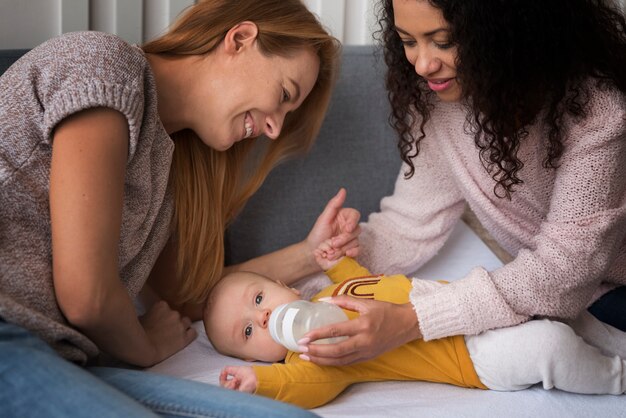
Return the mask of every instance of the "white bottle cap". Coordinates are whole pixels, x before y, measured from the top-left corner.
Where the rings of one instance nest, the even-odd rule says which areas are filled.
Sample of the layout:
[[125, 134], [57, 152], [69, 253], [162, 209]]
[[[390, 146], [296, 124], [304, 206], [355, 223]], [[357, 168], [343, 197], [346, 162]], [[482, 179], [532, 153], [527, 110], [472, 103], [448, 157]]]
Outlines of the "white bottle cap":
[[284, 310], [287, 304], [283, 304], [276, 307], [272, 312], [270, 316], [268, 326], [270, 334], [273, 340], [278, 343], [282, 345], [283, 344], [282, 337], [282, 327], [278, 327], [277, 323], [282, 311]]
[[286, 311], [283, 318], [282, 323], [282, 334], [284, 339], [283, 343], [285, 347], [292, 351], [299, 352], [298, 345], [293, 332], [293, 326], [294, 320], [296, 316], [300, 310], [300, 308], [289, 307]]
[[294, 307], [288, 307], [289, 304], [284, 304], [276, 307], [271, 313], [268, 325], [270, 334], [273, 340], [292, 351], [298, 352], [298, 345], [293, 332], [293, 324], [295, 317], [300, 310], [300, 308]]

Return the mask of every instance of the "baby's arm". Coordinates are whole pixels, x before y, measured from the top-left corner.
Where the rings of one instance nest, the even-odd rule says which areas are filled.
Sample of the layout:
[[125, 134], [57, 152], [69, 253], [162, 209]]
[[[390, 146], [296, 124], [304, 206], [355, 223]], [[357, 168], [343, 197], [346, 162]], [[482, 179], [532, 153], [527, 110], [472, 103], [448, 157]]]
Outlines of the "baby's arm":
[[[307, 408], [315, 408], [332, 401], [348, 387], [354, 383], [391, 380], [402, 381], [429, 381], [453, 384], [464, 387], [481, 387], [479, 381], [474, 381], [454, 365], [457, 360], [457, 352], [453, 349], [454, 345], [450, 339], [444, 339], [431, 342], [419, 340], [403, 345], [372, 360], [345, 366], [322, 366], [300, 359], [296, 353], [289, 352], [284, 364], [260, 365], [232, 368], [231, 375], [237, 375], [242, 380], [228, 386], [222, 383], [224, 387], [234, 388], [238, 385], [243, 392], [244, 379], [238, 369], [245, 369], [246, 374], [251, 371], [254, 375], [255, 394]], [[446, 367], [436, 367], [440, 363]]]
[[338, 396], [344, 389], [359, 378], [355, 379], [349, 374], [345, 377], [350, 368], [324, 368], [308, 362], [298, 360], [294, 363], [286, 364], [277, 363], [272, 365], [258, 366], [227, 366], [222, 369], [220, 376], [220, 385], [228, 389], [254, 394], [289, 403], [305, 408], [313, 408], [328, 403]]

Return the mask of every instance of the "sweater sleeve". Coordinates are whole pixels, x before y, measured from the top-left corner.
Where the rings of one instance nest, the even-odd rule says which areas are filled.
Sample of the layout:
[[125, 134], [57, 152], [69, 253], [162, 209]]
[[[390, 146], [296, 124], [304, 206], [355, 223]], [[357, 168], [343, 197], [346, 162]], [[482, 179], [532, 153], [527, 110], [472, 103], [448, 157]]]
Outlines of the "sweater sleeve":
[[409, 166], [403, 165], [397, 178], [393, 195], [383, 198], [380, 212], [371, 214], [367, 222], [361, 224], [362, 232], [360, 238], [361, 246], [359, 262], [375, 272], [383, 272], [387, 274], [409, 274], [414, 272], [436, 254], [450, 235], [456, 222], [461, 218], [465, 205], [463, 197], [458, 187], [445, 168], [435, 144], [431, 144], [426, 137], [420, 145], [420, 156], [414, 159], [415, 173], [409, 180], [403, 177]]
[[145, 57], [139, 49], [128, 44], [117, 36], [98, 32], [74, 32], [48, 41], [31, 51], [15, 70], [27, 72], [35, 89], [34, 95], [44, 110], [42, 125], [44, 143], [50, 143], [56, 126], [64, 119], [73, 114], [89, 108], [106, 107], [119, 111], [126, 117], [130, 131], [129, 160], [134, 155], [143, 121], [144, 103], [144, 91], [148, 66]]
[[520, 250], [512, 262], [492, 272], [479, 268], [473, 269], [467, 277], [431, 292], [413, 290], [411, 300], [420, 319], [420, 327], [425, 339], [434, 339], [451, 335], [480, 333], [485, 330], [515, 325], [533, 316], [573, 318], [590, 303], [601, 282], [625, 278], [610, 270], [624, 244], [626, 233], [626, 108], [623, 96], [614, 90], [591, 89], [587, 118], [581, 121], [570, 121], [565, 125], [566, 147], [559, 163], [552, 192], [549, 211], [543, 220], [532, 247]]
[[293, 404], [305, 408], [314, 408], [325, 404], [331, 401], [356, 380], [348, 373], [351, 368], [331, 367], [319, 366], [310, 362], [299, 361], [287, 364], [277, 363], [267, 366], [253, 366], [257, 379], [257, 388], [254, 395], [261, 395], [276, 400]]

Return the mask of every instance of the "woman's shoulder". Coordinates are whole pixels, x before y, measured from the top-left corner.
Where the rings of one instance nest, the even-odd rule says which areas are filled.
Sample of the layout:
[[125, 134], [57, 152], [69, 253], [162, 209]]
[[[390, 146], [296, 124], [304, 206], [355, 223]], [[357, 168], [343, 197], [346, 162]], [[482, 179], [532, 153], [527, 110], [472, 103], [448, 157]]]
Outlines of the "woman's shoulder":
[[33, 69], [42, 76], [51, 75], [55, 78], [61, 77], [80, 78], [98, 77], [105, 80], [109, 77], [119, 78], [122, 83], [126, 79], [132, 79], [143, 73], [147, 65], [147, 61], [141, 49], [128, 43], [116, 35], [101, 32], [89, 31], [82, 32], [71, 32], [49, 40], [36, 47], [28, 53], [19, 61], [17, 71], [21, 65], [23, 74]]
[[626, 118], [626, 93], [620, 90], [611, 82], [606, 80], [594, 78], [590, 78], [584, 82], [583, 86], [587, 93], [587, 119], [591, 118], [610, 119], [618, 120]]
[[605, 80], [594, 78], [589, 78], [582, 83], [577, 92], [576, 101], [583, 113], [579, 115], [566, 114], [563, 120], [563, 132], [566, 139], [564, 142], [566, 154], [575, 153], [588, 153], [604, 149], [611, 153], [615, 146], [622, 147], [626, 146], [623, 139], [626, 134], [626, 95], [611, 83]]
[[0, 107], [11, 108], [19, 107], [33, 109], [29, 117], [36, 117], [42, 119], [40, 137], [47, 141], [57, 124], [69, 115], [91, 107], [109, 107], [124, 113], [132, 126], [141, 126], [146, 103], [150, 104], [153, 109], [156, 102], [156, 93], [149, 64], [141, 49], [126, 42], [115, 35], [98, 32], [72, 32], [49, 40], [31, 50], [6, 71], [0, 80]]
[[70, 54], [74, 55], [91, 54], [101, 54], [107, 56], [115, 56], [121, 54], [126, 54], [135, 55], [140, 54], [140, 50], [136, 47], [132, 46], [117, 35], [95, 31], [79, 31], [77, 32], [70, 32], [48, 40], [33, 49], [31, 53], [51, 52], [53, 56], [61, 54]]
[[617, 135], [622, 136], [626, 130], [626, 94], [609, 81], [595, 78], [590, 78], [583, 83], [580, 95], [579, 101], [585, 103], [584, 110], [584, 118], [573, 120], [574, 129], [579, 129], [583, 132], [595, 133], [602, 132], [604, 137], [608, 139], [613, 138]]

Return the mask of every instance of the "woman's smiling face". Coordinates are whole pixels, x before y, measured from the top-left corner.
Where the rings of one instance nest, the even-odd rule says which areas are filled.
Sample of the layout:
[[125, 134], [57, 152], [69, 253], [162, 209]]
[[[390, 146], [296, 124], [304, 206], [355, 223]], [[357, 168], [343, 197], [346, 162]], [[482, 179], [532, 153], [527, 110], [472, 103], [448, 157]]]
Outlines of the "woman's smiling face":
[[260, 51], [256, 25], [250, 22], [244, 22], [229, 31], [217, 55], [211, 58], [219, 60], [219, 64], [212, 66], [213, 73], [208, 73], [203, 76], [203, 84], [199, 83], [195, 102], [196, 112], [199, 116], [194, 119], [191, 129], [208, 145], [217, 150], [226, 150], [240, 140], [264, 135], [271, 139], [275, 139], [280, 135], [286, 114], [298, 108], [312, 90], [317, 80], [319, 68], [319, 58], [313, 50], [307, 48], [294, 52], [288, 56], [268, 55]]
[[448, 25], [443, 16], [441, 11], [433, 6], [426, 0], [393, 0], [394, 18], [395, 28], [402, 42], [407, 60], [414, 66], [415, 72], [427, 82], [429, 88], [443, 101], [452, 102], [460, 100], [462, 93], [461, 87], [457, 80], [456, 63], [457, 53], [455, 45], [451, 43]]

